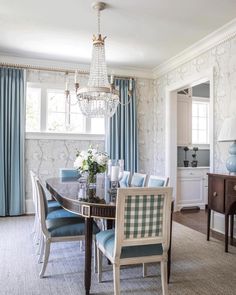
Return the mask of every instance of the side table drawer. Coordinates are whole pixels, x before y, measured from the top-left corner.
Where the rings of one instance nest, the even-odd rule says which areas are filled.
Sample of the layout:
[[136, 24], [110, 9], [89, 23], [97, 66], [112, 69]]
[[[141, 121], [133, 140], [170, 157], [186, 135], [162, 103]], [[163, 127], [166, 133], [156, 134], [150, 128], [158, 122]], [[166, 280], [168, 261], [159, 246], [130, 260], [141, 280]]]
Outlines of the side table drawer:
[[225, 211], [225, 207], [224, 188], [224, 179], [219, 177], [215, 177], [209, 176], [209, 181], [208, 186], [209, 184], [208, 191], [208, 204], [209, 208], [220, 213], [224, 213]]

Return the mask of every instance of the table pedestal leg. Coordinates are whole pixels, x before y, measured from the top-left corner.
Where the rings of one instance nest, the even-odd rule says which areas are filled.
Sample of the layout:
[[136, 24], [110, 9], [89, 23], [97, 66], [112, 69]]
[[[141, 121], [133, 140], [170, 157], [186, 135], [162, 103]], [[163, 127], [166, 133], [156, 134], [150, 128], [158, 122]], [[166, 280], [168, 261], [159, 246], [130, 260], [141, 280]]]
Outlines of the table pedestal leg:
[[84, 280], [86, 295], [90, 295], [91, 279], [91, 267], [92, 249], [92, 233], [93, 219], [91, 218], [85, 218], [85, 269]]

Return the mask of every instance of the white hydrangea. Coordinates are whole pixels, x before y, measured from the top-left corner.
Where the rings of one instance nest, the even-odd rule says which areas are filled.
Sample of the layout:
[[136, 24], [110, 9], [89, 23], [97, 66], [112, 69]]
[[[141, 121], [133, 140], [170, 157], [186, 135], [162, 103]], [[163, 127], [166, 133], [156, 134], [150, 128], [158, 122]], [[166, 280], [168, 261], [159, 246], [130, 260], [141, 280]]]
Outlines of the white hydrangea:
[[108, 157], [107, 154], [99, 152], [98, 150], [91, 147], [86, 151], [80, 151], [77, 156], [74, 163], [74, 167], [82, 172], [91, 171], [92, 168], [93, 170], [95, 166], [92, 167], [91, 164], [92, 165], [97, 162], [96, 171], [95, 173], [102, 173], [106, 171], [106, 166], [108, 161]]
[[106, 165], [108, 160], [108, 159], [107, 155], [103, 154], [98, 154], [96, 158], [96, 162], [100, 165]]
[[74, 167], [77, 169], [78, 169], [82, 168], [83, 164], [83, 158], [80, 156], [78, 156], [75, 161], [74, 163]]

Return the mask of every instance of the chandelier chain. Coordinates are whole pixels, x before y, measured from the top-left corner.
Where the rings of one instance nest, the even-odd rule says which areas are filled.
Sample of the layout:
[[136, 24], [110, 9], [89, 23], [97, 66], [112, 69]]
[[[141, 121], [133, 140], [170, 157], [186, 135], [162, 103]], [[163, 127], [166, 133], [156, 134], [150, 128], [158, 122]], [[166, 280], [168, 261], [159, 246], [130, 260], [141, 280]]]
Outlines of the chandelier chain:
[[101, 22], [100, 17], [101, 13], [100, 15], [100, 9], [98, 9], [97, 12], [97, 18], [98, 32], [98, 36], [100, 34], [101, 28]]

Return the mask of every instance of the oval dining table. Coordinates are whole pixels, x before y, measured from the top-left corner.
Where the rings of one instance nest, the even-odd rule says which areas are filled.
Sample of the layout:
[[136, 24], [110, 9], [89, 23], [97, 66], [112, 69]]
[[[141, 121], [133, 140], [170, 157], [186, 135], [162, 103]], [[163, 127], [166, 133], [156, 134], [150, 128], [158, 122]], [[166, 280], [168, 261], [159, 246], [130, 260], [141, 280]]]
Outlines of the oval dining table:
[[[92, 248], [92, 227], [94, 218], [98, 219], [106, 219], [108, 227], [110, 228], [112, 224], [112, 220], [115, 220], [116, 210], [116, 206], [112, 204], [90, 203], [79, 200], [78, 196], [79, 188], [79, 184], [78, 179], [70, 178], [63, 179], [61, 178], [51, 178], [46, 180], [46, 187], [51, 194], [54, 199], [58, 201], [61, 206], [65, 209], [69, 211], [79, 215], [85, 218], [85, 262], [84, 277], [85, 293], [86, 295], [90, 294], [91, 280], [91, 270]], [[170, 246], [168, 254], [168, 281], [169, 283], [171, 260], [171, 233], [170, 237]], [[172, 203], [172, 211], [173, 213], [173, 201]], [[172, 221], [171, 223], [171, 231], [172, 233]], [[171, 215], [171, 222], [172, 220], [172, 214]]]

